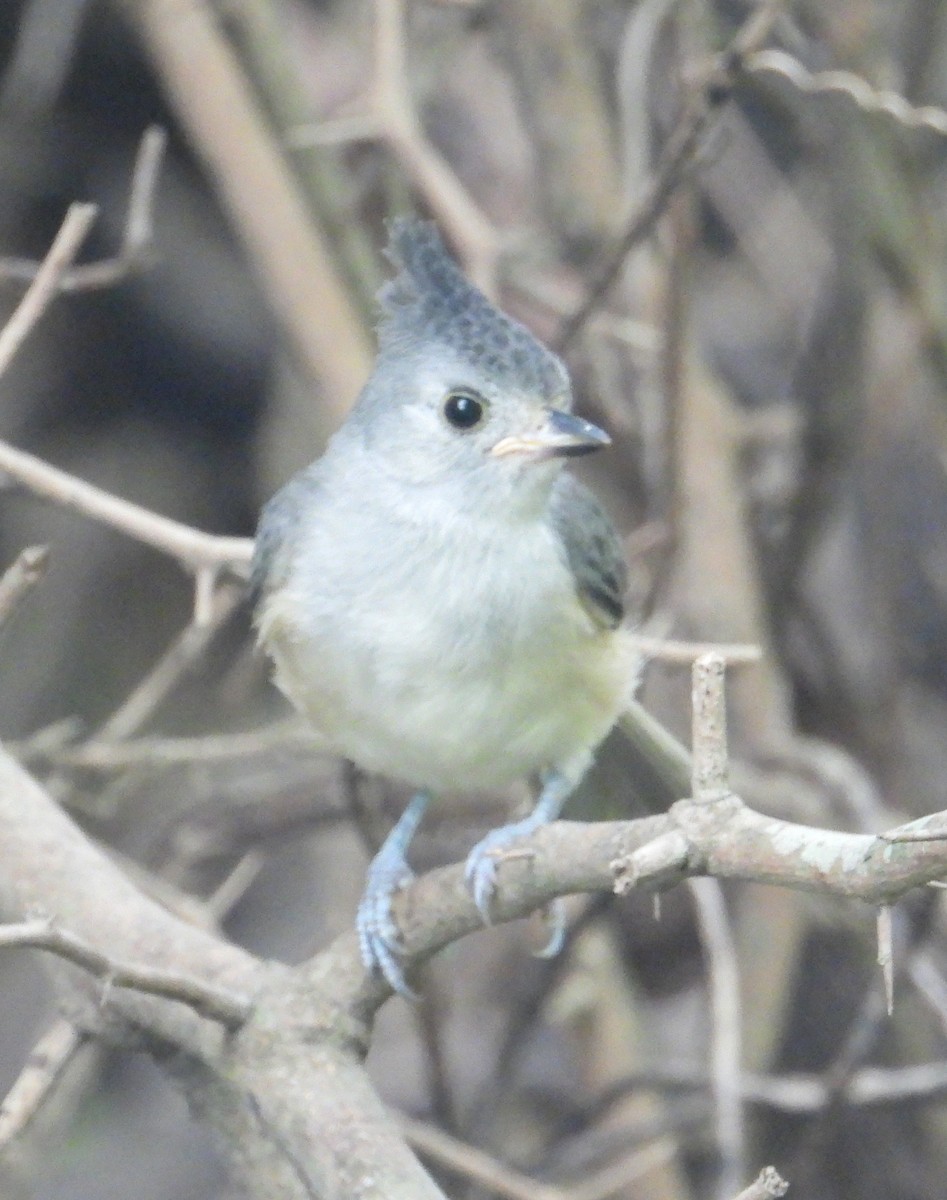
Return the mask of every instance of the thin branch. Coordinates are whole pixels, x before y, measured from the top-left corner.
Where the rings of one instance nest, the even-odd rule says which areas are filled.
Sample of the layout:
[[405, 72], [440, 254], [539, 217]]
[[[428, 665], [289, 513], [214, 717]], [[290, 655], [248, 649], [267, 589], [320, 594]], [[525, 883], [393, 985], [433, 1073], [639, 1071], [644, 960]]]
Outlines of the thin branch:
[[83, 1034], [69, 1021], [61, 1018], [55, 1021], [33, 1046], [24, 1068], [0, 1105], [0, 1154], [21, 1134], [43, 1106], [85, 1041]]
[[781, 0], [765, 0], [752, 13], [697, 86], [663, 148], [652, 176], [618, 243], [611, 252], [581, 304], [562, 324], [553, 345], [560, 351], [568, 349], [617, 279], [631, 251], [648, 237], [667, 208], [669, 200], [693, 170], [710, 129], [746, 72], [745, 59], [768, 35], [778, 15]]
[[878, 834], [879, 838], [893, 844], [901, 844], [920, 843], [939, 840], [947, 840], [947, 816], [943, 813], [933, 813], [924, 816], [890, 830]]
[[768, 1166], [762, 1170], [759, 1176], [750, 1186], [739, 1193], [735, 1200], [776, 1200], [785, 1195], [790, 1185], [778, 1173], [774, 1167]]
[[298, 149], [310, 145], [336, 145], [376, 139], [388, 145], [457, 247], [472, 278], [488, 294], [495, 293], [499, 242], [496, 230], [452, 168], [427, 139], [417, 115], [408, 84], [404, 0], [375, 0], [373, 31], [373, 75], [367, 113], [350, 114], [313, 125], [299, 126], [287, 132], [287, 144]]
[[701, 942], [706, 958], [710, 997], [711, 1023], [711, 1076], [714, 1105], [715, 1133], [720, 1165], [717, 1193], [723, 1200], [727, 1200], [744, 1176], [745, 1141], [741, 1088], [742, 1053], [740, 983], [736, 951], [721, 886], [718, 880], [705, 878], [688, 881], [694, 899]]
[[947, 111], [940, 107], [928, 105], [916, 106], [897, 92], [876, 87], [861, 76], [846, 70], [832, 70], [812, 73], [798, 59], [780, 49], [755, 50], [746, 56], [742, 65], [747, 73], [775, 75], [788, 81], [797, 89], [809, 94], [843, 96], [851, 100], [863, 111], [882, 113], [904, 127], [929, 131], [941, 137], [947, 136]]
[[692, 794], [695, 800], [711, 801], [727, 794], [729, 774], [726, 719], [726, 702], [724, 689], [725, 665], [723, 657], [714, 651], [699, 657], [692, 666]]
[[95, 736], [76, 745], [68, 744], [76, 732], [71, 725], [65, 731], [68, 737], [64, 742], [56, 726], [43, 740], [31, 737], [19, 743], [7, 742], [6, 749], [24, 762], [37, 761], [104, 772], [124, 771], [131, 767], [164, 767], [178, 765], [203, 764], [254, 757], [276, 749], [305, 749], [313, 746], [313, 734], [295, 719], [271, 723], [245, 732], [191, 737], [143, 737], [132, 740], [104, 740]]
[[24, 597], [45, 574], [49, 559], [49, 548], [41, 544], [24, 548], [0, 579], [0, 628], [8, 621]]
[[420, 1153], [470, 1180], [510, 1200], [604, 1200], [623, 1191], [642, 1176], [669, 1161], [677, 1152], [677, 1144], [671, 1138], [662, 1138], [647, 1146], [635, 1149], [607, 1167], [586, 1174], [581, 1181], [558, 1185], [540, 1182], [500, 1162], [491, 1155], [467, 1144], [440, 1129], [404, 1115], [399, 1115], [397, 1119], [406, 1138]]
[[645, 1176], [670, 1162], [680, 1151], [676, 1141], [669, 1137], [660, 1137], [648, 1145], [635, 1148], [615, 1162], [597, 1171], [590, 1172], [581, 1182], [571, 1184], [561, 1190], [562, 1200], [604, 1200], [616, 1194], [633, 1194], [633, 1185]]
[[947, 982], [938, 962], [935, 961], [929, 948], [919, 948], [910, 956], [908, 966], [908, 975], [914, 986], [923, 997], [939, 1021], [942, 1034], [947, 1034]]
[[[947, 1094], [947, 1062], [934, 1061], [905, 1067], [889, 1068], [869, 1066], [854, 1071], [844, 1086], [844, 1103], [850, 1107], [879, 1107], [939, 1101]], [[760, 1075], [742, 1072], [739, 1079], [740, 1096], [744, 1104], [792, 1115], [817, 1115], [834, 1101], [835, 1093], [826, 1076], [813, 1074]], [[591, 1107], [595, 1116], [600, 1117], [630, 1094], [646, 1091], [680, 1094], [709, 1092], [714, 1082], [706, 1069], [685, 1063], [665, 1063], [653, 1064], [613, 1082]]]
[[104, 523], [137, 540], [177, 559], [185, 566], [196, 571], [205, 568], [228, 569], [241, 576], [247, 573], [252, 553], [252, 540], [207, 534], [107, 492], [4, 442], [0, 442], [0, 471], [39, 496], [75, 510], [92, 519]]
[[689, 642], [634, 633], [631, 637], [633, 644], [649, 659], [675, 664], [692, 665], [696, 659], [714, 652], [729, 666], [736, 666], [758, 663], [762, 657], [762, 648], [756, 645], [733, 643]]
[[434, 149], [424, 135], [408, 88], [407, 53], [405, 34], [405, 0], [375, 0], [374, 9], [375, 74], [372, 109], [381, 126], [384, 136], [461, 251], [468, 270], [475, 282], [489, 293], [495, 290], [497, 257], [497, 235], [491, 224], [445, 159]]
[[210, 618], [202, 626], [191, 622], [174, 640], [167, 650], [145, 677], [95, 734], [96, 740], [105, 743], [120, 741], [130, 736], [139, 729], [165, 699], [182, 677], [205, 651], [214, 635], [238, 604], [241, 597], [239, 591], [231, 589], [217, 594]]
[[98, 211], [96, 205], [73, 203], [69, 208], [54, 241], [24, 295], [0, 333], [0, 376], [5, 372], [17, 351], [60, 290], [60, 282], [65, 272], [74, 259], [90, 229]]
[[248, 1018], [252, 1010], [252, 1000], [230, 990], [213, 986], [193, 976], [113, 959], [80, 937], [56, 926], [46, 917], [0, 927], [0, 947], [26, 947], [48, 951], [71, 962], [105, 983], [107, 988], [122, 987], [177, 1001], [187, 1005], [203, 1016], [216, 1020], [229, 1029], [239, 1028]]
[[[139, 144], [131, 181], [128, 210], [120, 253], [116, 256], [95, 262], [68, 266], [58, 279], [57, 287], [60, 292], [81, 292], [113, 286], [148, 265], [153, 257], [153, 220], [154, 198], [167, 140], [166, 132], [158, 126], [151, 126], [145, 132]], [[0, 277], [24, 281], [34, 280], [42, 266], [31, 260], [9, 257], [0, 259]]]
[[366, 378], [371, 360], [369, 339], [336, 267], [331, 248], [312, 217], [291, 168], [268, 123], [261, 100], [241, 66], [234, 47], [214, 7], [189, 0], [120, 0], [119, 6], [152, 59], [183, 130], [211, 176], [220, 201], [255, 266], [272, 310], [304, 370], [324, 385], [323, 398], [337, 417], [343, 413]]

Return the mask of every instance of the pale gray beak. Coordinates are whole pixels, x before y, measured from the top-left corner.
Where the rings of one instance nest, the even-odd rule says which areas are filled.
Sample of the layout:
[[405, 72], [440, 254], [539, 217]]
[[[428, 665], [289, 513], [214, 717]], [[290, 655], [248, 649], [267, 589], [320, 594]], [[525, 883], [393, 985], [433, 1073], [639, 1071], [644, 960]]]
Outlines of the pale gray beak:
[[518, 454], [537, 461], [555, 457], [572, 457], [590, 453], [610, 444], [611, 439], [603, 430], [589, 422], [563, 410], [548, 408], [543, 411], [543, 421], [537, 428], [521, 435], [514, 435], [503, 438], [489, 451], [495, 458]]

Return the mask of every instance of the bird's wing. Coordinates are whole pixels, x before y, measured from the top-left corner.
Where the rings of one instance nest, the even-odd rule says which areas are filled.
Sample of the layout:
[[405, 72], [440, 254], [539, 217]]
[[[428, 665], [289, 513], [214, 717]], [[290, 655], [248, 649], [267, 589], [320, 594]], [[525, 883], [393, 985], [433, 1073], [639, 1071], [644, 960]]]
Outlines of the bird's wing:
[[321, 487], [316, 470], [318, 463], [293, 478], [267, 502], [262, 511], [256, 534], [248, 592], [253, 607], [257, 608], [265, 595], [285, 581], [295, 546], [299, 526], [305, 513], [310, 513], [316, 508]]
[[592, 493], [567, 472], [563, 472], [553, 490], [550, 508], [551, 523], [562, 544], [580, 599], [596, 623], [604, 628], [615, 629], [621, 622], [625, 612], [624, 597], [627, 586], [627, 566], [620, 540], [611, 522]]

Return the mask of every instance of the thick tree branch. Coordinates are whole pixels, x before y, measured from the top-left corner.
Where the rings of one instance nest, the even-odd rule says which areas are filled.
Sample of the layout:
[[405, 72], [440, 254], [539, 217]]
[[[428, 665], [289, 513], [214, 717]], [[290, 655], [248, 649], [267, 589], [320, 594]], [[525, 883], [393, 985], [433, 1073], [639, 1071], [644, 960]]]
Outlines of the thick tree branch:
[[[259, 986], [255, 959], [211, 934], [180, 921], [144, 895], [78, 829], [25, 770], [4, 752], [0, 754], [0, 914], [9, 921], [30, 921], [38, 911], [67, 927], [78, 943], [114, 961], [148, 964], [149, 969], [189, 975], [209, 986], [249, 995]], [[186, 1045], [196, 1026], [183, 1020], [189, 1015], [179, 1009], [175, 1032]], [[86, 993], [98, 1004], [97, 988]], [[116, 994], [115, 1006], [121, 1009], [122, 1002]], [[170, 1005], [159, 1010], [168, 1014]]]
[[[23, 920], [40, 905], [112, 961], [143, 962], [255, 998], [254, 1012], [234, 1037], [221, 1039], [221, 1031], [179, 1005], [122, 989], [112, 995], [107, 1014], [186, 1050], [203, 1065], [188, 1082], [192, 1098], [221, 1131], [245, 1180], [264, 1196], [266, 1179], [283, 1178], [287, 1196], [309, 1196], [328, 1189], [341, 1197], [354, 1196], [353, 1176], [377, 1178], [379, 1187], [365, 1194], [399, 1200], [440, 1195], [414, 1160], [371, 1087], [360, 1065], [373, 1013], [389, 994], [384, 984], [365, 975], [352, 934], [296, 970], [265, 965], [207, 933], [188, 926], [143, 897], [82, 835], [13, 761], [0, 756], [0, 906], [9, 918]], [[717, 800], [679, 801], [667, 815], [635, 821], [597, 824], [555, 823], [530, 840], [530, 855], [504, 861], [495, 918], [511, 920], [565, 893], [664, 884], [694, 873], [752, 879], [883, 903], [947, 871], [947, 843], [943, 840], [898, 842], [795, 825], [758, 814], [729, 794]], [[422, 877], [399, 898], [398, 913], [407, 953], [419, 959], [480, 926], [480, 919], [464, 887], [462, 866], [453, 866]], [[84, 1023], [96, 1031], [97, 991], [79, 988], [89, 998]], [[654, 856], [653, 846], [670, 846], [672, 851]]]
[[214, 990], [253, 997], [252, 1016], [232, 1035], [180, 1003], [126, 988], [113, 989], [104, 1008], [87, 970], [69, 965], [57, 969], [71, 1013], [82, 1030], [114, 1039], [179, 1051], [175, 1061], [187, 1064], [183, 1079], [192, 1102], [218, 1130], [246, 1187], [253, 1196], [306, 1200], [323, 1195], [363, 1200], [444, 1200], [412, 1154], [360, 1065], [368, 1037], [362, 1013], [341, 1010], [322, 992], [309, 988], [306, 974], [259, 960], [207, 932], [177, 918], [146, 897], [80, 831], [21, 767], [0, 751], [0, 914], [8, 920], [25, 921], [38, 909], [52, 914], [81, 940], [83, 966], [96, 966], [100, 955], [111, 964], [147, 963], [153, 979], [165, 971]]
[[[880, 904], [889, 903], [911, 889], [947, 874], [947, 844], [943, 840], [890, 844], [880, 837], [815, 828], [776, 819], [754, 811], [733, 794], [714, 801], [679, 800], [666, 815], [621, 822], [584, 823], [560, 821], [539, 831], [501, 865], [500, 889], [495, 901], [494, 918], [498, 923], [526, 916], [561, 895], [614, 890], [621, 894], [637, 886], [664, 888], [696, 874], [764, 883]], [[411, 884], [397, 897], [396, 910], [407, 958], [421, 960], [480, 927], [482, 922], [466, 889], [460, 864], [428, 873]], [[346, 934], [300, 969], [343, 1009], [371, 1013], [390, 995], [386, 985], [362, 971], [354, 934]], [[947, 820], [947, 813], [930, 818]]]

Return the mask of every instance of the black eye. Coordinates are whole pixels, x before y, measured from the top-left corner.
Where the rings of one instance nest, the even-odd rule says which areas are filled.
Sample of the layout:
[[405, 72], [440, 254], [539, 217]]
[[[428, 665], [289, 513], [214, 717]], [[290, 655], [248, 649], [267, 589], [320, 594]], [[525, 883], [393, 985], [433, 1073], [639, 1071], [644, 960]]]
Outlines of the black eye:
[[457, 391], [449, 394], [443, 408], [445, 418], [451, 426], [459, 430], [468, 430], [473, 428], [483, 420], [486, 409], [485, 403], [475, 395], [465, 391]]

